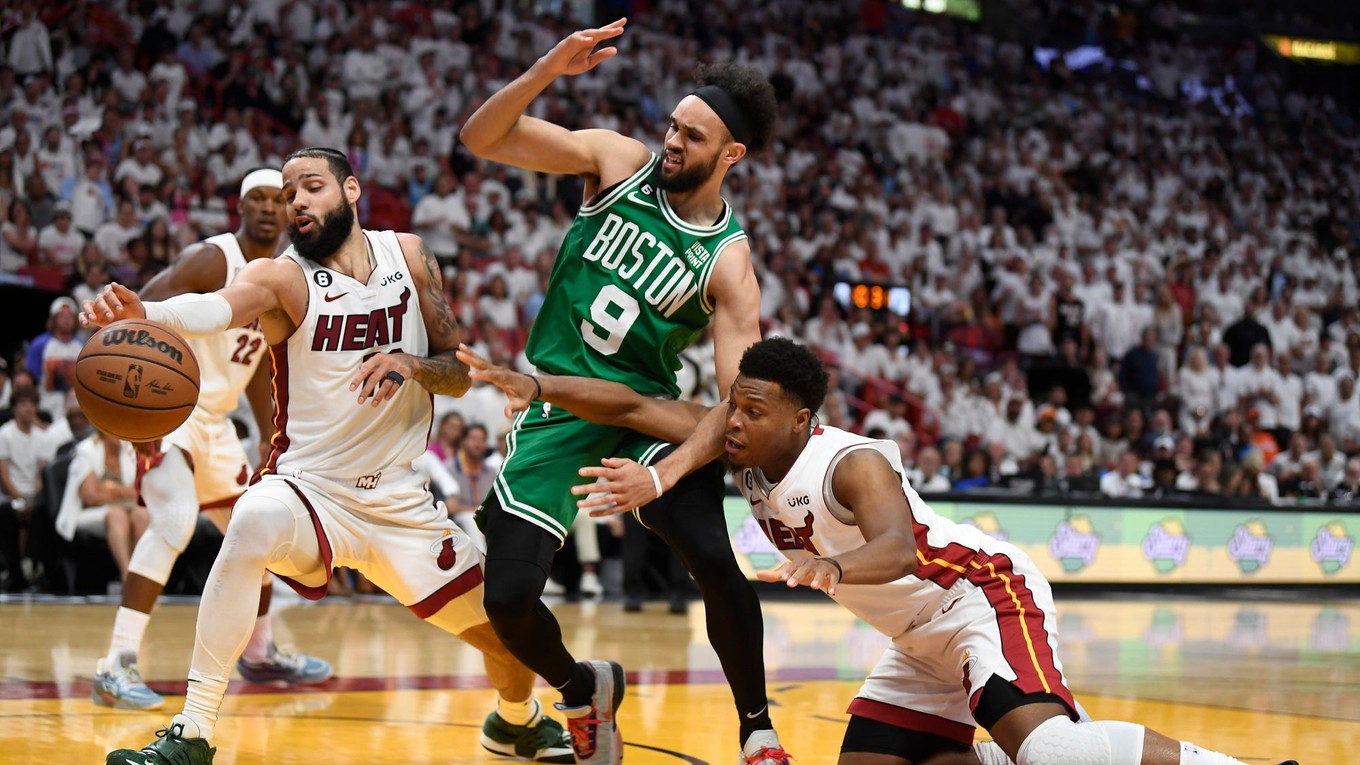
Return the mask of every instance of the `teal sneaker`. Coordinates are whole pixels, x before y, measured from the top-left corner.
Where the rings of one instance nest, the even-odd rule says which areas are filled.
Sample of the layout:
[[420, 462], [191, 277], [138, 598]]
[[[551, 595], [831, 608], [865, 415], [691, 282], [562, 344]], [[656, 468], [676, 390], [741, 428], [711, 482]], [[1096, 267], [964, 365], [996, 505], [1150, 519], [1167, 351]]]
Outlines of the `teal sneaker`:
[[199, 738], [186, 739], [182, 736], [184, 728], [183, 723], [172, 722], [168, 727], [157, 732], [157, 740], [138, 751], [124, 749], [111, 752], [106, 756], [106, 765], [211, 765], [216, 749], [208, 746], [206, 740]]
[[483, 747], [489, 751], [500, 755], [550, 763], [574, 763], [575, 759], [571, 745], [571, 739], [559, 722], [540, 714], [537, 720], [523, 726], [510, 724], [494, 710], [487, 717], [483, 726], [480, 739]]
[[113, 659], [105, 658], [99, 660], [91, 691], [92, 702], [97, 705], [119, 709], [152, 710], [162, 708], [165, 698], [148, 687], [141, 677], [133, 653], [124, 653]]
[[332, 676], [332, 666], [323, 659], [298, 653], [288, 649], [283, 649], [271, 645], [269, 658], [258, 662], [249, 660], [243, 656], [238, 660], [237, 669], [243, 678], [250, 683], [266, 684], [303, 685], [323, 682]]

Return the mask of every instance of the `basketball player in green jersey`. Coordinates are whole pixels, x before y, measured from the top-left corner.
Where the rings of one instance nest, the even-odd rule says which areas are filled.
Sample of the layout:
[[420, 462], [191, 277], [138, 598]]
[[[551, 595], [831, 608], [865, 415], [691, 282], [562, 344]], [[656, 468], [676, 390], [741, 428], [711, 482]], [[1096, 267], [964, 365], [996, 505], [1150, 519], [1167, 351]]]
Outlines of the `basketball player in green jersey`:
[[[625, 19], [571, 35], [487, 101], [468, 120], [460, 133], [465, 146], [482, 158], [540, 172], [583, 176], [585, 201], [560, 248], [543, 305], [527, 342], [528, 360], [547, 373], [601, 378], [621, 383], [646, 396], [677, 396], [678, 354], [711, 324], [719, 389], [729, 389], [744, 349], [759, 340], [759, 294], [746, 237], [720, 193], [725, 174], [750, 151], [762, 150], [771, 140], [776, 108], [773, 88], [759, 70], [735, 65], [716, 65], [700, 72], [701, 86], [674, 106], [661, 157], [633, 139], [608, 130], [572, 130], [525, 115], [526, 107], [558, 77], [586, 72], [618, 52], [598, 44], [622, 34]], [[623, 754], [614, 716], [623, 695], [623, 672], [614, 661], [577, 662], [564, 647], [558, 622], [540, 599], [552, 560], [578, 510], [570, 488], [586, 482], [577, 472], [608, 457], [627, 457], [649, 465], [665, 453], [665, 443], [629, 430], [589, 423], [539, 401], [515, 420], [504, 465], [482, 507], [488, 546], [485, 605], [496, 632], [515, 656], [561, 691], [578, 762], [617, 763]], [[639, 509], [639, 519], [665, 539], [695, 577], [705, 601], [709, 636], [733, 690], [740, 723], [743, 764], [784, 765], [788, 758], [778, 743], [768, 714], [762, 651], [763, 630], [758, 600], [733, 558], [722, 512], [722, 471], [713, 462], [683, 477], [656, 472], [654, 501]], [[698, 437], [708, 439], [708, 463], [721, 451], [723, 419], [720, 413]]]

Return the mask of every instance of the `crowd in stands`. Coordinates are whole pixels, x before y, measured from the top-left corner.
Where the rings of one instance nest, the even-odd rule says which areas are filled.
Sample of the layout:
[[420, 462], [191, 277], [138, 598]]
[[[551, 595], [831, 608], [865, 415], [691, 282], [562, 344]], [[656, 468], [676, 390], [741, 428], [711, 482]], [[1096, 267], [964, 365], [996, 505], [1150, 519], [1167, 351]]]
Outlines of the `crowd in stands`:
[[[833, 385], [821, 421], [897, 441], [917, 489], [1097, 497], [1250, 498], [1274, 502], [1360, 502], [1360, 198], [1360, 149], [1353, 106], [1288, 84], [1277, 62], [1250, 39], [1226, 49], [1176, 39], [1172, 4], [1135, 2], [1106, 16], [1101, 3], [1014, 2], [1019, 17], [1064, 40], [1102, 46], [1129, 64], [1075, 69], [973, 23], [905, 11], [888, 2], [790, 3], [773, 0], [656, 0], [634, 14], [615, 61], [554, 84], [529, 112], [570, 128], [611, 128], [659, 149], [671, 106], [687, 93], [694, 63], [735, 58], [768, 71], [782, 104], [778, 139], [772, 151], [745, 159], [729, 174], [724, 193], [749, 233], [766, 331], [810, 343], [832, 367]], [[492, 360], [527, 367], [522, 351], [562, 238], [582, 197], [580, 179], [532, 174], [477, 160], [458, 143], [457, 128], [481, 102], [581, 23], [575, 18], [531, 15], [525, 4], [456, 0], [422, 3], [321, 0], [183, 0], [40, 4], [26, 0], [0, 10], [0, 279], [86, 300], [111, 279], [136, 287], [170, 263], [185, 244], [236, 226], [236, 190], [243, 175], [307, 144], [344, 148], [361, 181], [364, 226], [415, 231], [444, 263], [445, 286], [467, 339]], [[52, 429], [65, 428], [71, 363], [80, 347], [72, 301], [54, 301], [47, 332], [4, 364], [0, 406], [19, 412], [33, 389]], [[499, 392], [481, 385], [461, 400], [440, 399], [436, 411], [462, 417], [431, 444], [437, 459], [470, 497], [480, 491], [506, 423]], [[867, 282], [909, 289], [908, 313], [850, 307], [835, 285]], [[11, 424], [0, 435], [0, 475], [11, 498], [34, 491], [14, 471], [30, 430]], [[716, 402], [711, 353], [704, 341], [685, 355], [687, 394]], [[1235, 83], [1229, 98], [1187, 96], [1186, 80]], [[481, 433], [492, 455], [467, 453], [462, 433]], [[475, 501], [450, 488], [450, 512], [468, 512]]]

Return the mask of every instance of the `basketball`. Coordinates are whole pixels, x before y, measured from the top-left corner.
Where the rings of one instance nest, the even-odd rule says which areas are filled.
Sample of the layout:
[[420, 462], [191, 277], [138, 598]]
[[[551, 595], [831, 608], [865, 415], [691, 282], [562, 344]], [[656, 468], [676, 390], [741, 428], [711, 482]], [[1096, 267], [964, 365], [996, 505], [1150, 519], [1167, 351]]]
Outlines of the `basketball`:
[[200, 379], [197, 360], [185, 340], [169, 328], [147, 320], [129, 319], [116, 322], [95, 332], [85, 344], [76, 361], [75, 394], [86, 416], [99, 430], [121, 439], [134, 442], [152, 441], [171, 433], [188, 418], [198, 399]]

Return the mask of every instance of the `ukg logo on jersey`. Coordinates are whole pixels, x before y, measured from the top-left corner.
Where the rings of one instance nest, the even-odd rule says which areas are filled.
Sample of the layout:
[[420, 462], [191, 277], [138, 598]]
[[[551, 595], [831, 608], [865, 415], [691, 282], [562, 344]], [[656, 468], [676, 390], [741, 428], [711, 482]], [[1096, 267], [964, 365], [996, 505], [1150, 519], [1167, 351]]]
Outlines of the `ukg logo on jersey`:
[[1273, 540], [1269, 535], [1264, 523], [1258, 519], [1252, 519], [1236, 527], [1233, 537], [1227, 543], [1227, 554], [1239, 567], [1244, 574], [1254, 573], [1266, 564], [1273, 548]]
[[1059, 523], [1058, 527], [1049, 542], [1050, 553], [1061, 563], [1065, 571], [1074, 573], [1092, 565], [1100, 545], [1100, 539], [1096, 534], [1088, 516], [1076, 515]]
[[1158, 573], [1167, 574], [1184, 565], [1191, 545], [1191, 540], [1185, 532], [1180, 520], [1175, 518], [1166, 518], [1152, 525], [1142, 543], [1142, 551], [1145, 557], [1154, 567]]
[[1335, 520], [1319, 528], [1310, 546], [1310, 555], [1326, 575], [1334, 574], [1349, 564], [1354, 547], [1354, 538], [1348, 535], [1344, 523], [1340, 520]]

